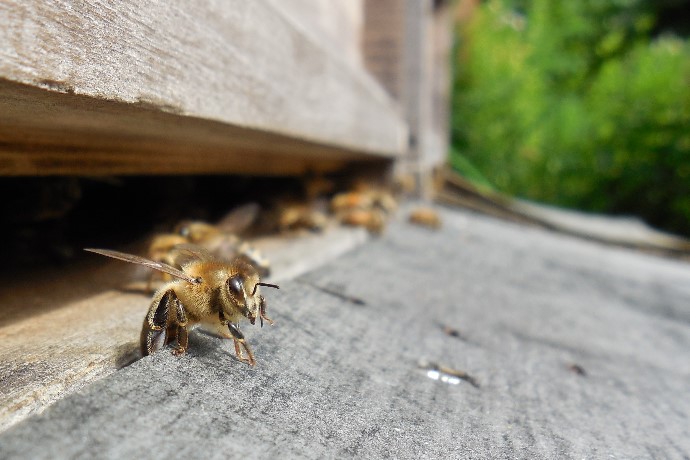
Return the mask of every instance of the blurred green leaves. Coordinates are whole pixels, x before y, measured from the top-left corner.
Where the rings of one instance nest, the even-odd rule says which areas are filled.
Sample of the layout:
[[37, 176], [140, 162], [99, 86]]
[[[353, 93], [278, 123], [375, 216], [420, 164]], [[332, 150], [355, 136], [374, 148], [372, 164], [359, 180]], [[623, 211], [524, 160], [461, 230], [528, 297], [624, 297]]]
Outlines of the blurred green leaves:
[[489, 0], [479, 6], [471, 21], [459, 31], [454, 89], [452, 130], [453, 142], [452, 163], [467, 174], [468, 164], [476, 166], [475, 176], [484, 176], [503, 192], [569, 207], [605, 212], [636, 214], [666, 229], [690, 235], [690, 44], [671, 35], [650, 40], [648, 35], [655, 17], [642, 0], [583, 0], [570, 2]]

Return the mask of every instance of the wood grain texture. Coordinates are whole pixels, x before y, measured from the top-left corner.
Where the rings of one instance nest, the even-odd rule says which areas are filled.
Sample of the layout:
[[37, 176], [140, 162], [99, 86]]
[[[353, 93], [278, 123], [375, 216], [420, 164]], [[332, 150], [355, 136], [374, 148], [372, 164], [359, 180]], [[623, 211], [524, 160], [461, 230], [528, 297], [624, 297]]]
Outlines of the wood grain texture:
[[338, 50], [340, 55], [352, 64], [360, 66], [363, 64], [362, 55], [362, 28], [364, 4], [364, 0], [268, 0], [274, 7], [279, 9], [286, 15], [301, 25], [304, 31], [312, 35], [312, 39], [319, 42], [326, 41], [328, 48]]
[[407, 12], [404, 0], [365, 0], [364, 7], [364, 21], [362, 39], [363, 48], [362, 53], [365, 66], [377, 79], [394, 99], [402, 103], [407, 100], [406, 87], [408, 76], [406, 72], [405, 41], [406, 28], [405, 19]]
[[[104, 139], [117, 136], [117, 127], [129, 123], [116, 150], [126, 146], [134, 156], [146, 151], [137, 141], [153, 143], [170, 135], [172, 146], [184, 147], [187, 119], [196, 133], [185, 143], [193, 145], [208, 129], [226, 140], [214, 145], [217, 150], [257, 146], [262, 139], [249, 136], [245, 143], [228, 143], [228, 138], [238, 139], [251, 132], [272, 134], [262, 141], [283, 140], [270, 147], [280, 153], [287, 139], [297, 140], [292, 151], [307, 146], [328, 146], [341, 153], [350, 151], [383, 157], [394, 157], [405, 150], [406, 128], [393, 103], [366, 71], [340, 56], [341, 51], [330, 41], [319, 42], [303, 26], [267, 1], [246, 2], [239, 0], [193, 4], [181, 1], [150, 2], [143, 6], [133, 1], [111, 3], [93, 0], [81, 2], [61, 1], [47, 3], [36, 1], [0, 3], [0, 77], [6, 80], [0, 106], [4, 129], [12, 131], [14, 122], [31, 130], [8, 138], [8, 132], [0, 133], [3, 153], [0, 164], [5, 166], [37, 137], [48, 136], [48, 140], [37, 144], [73, 147], [74, 137], [86, 132]], [[61, 95], [60, 100], [31, 94], [33, 117], [25, 118], [27, 90], [17, 90], [9, 82], [20, 83]], [[319, 151], [318, 158], [332, 159], [334, 151]], [[208, 145], [200, 147], [205, 154], [213, 149]], [[259, 154], [256, 163], [267, 164]], [[24, 146], [13, 145], [23, 139]], [[266, 141], [260, 148], [269, 149]], [[89, 147], [92, 152], [104, 150]]]
[[429, 199], [432, 193], [431, 170], [443, 163], [448, 153], [449, 137], [450, 67], [453, 38], [452, 13], [452, 2], [424, 0], [366, 0], [364, 7], [363, 57], [365, 65], [403, 109], [409, 126], [410, 146], [406, 155], [396, 163], [396, 172], [405, 175], [415, 175], [419, 188], [419, 192]]
[[140, 104], [126, 104], [100, 100], [84, 96], [56, 93], [0, 79], [0, 175], [101, 174], [167, 174], [234, 173], [269, 175], [299, 174], [309, 171], [330, 171], [354, 161], [383, 161], [382, 157], [352, 151], [332, 145], [319, 144], [268, 132], [238, 127], [218, 122], [168, 113]]

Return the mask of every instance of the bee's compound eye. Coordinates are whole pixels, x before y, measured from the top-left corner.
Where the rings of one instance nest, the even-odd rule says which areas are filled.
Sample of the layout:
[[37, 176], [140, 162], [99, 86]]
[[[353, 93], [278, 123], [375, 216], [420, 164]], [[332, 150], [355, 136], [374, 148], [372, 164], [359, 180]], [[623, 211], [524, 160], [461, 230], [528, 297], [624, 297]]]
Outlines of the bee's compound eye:
[[242, 297], [243, 293], [243, 283], [244, 281], [241, 275], [235, 275], [229, 278], [227, 283], [229, 291], [233, 294], [238, 297]]

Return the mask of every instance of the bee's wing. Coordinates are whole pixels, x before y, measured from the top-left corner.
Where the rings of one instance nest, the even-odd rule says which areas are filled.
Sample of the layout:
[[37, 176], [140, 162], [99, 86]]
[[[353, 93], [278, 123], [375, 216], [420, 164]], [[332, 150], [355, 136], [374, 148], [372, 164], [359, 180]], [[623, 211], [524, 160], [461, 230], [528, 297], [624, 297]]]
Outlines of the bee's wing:
[[96, 253], [108, 257], [128, 262], [145, 266], [168, 274], [191, 283], [198, 284], [201, 280], [191, 276], [184, 272], [164, 263], [152, 261], [138, 256], [111, 250], [86, 248], [85, 251]]
[[217, 223], [217, 227], [222, 231], [226, 233], [232, 233], [237, 234], [245, 230], [255, 222], [260, 210], [260, 206], [256, 203], [249, 203], [236, 208], [224, 217]]
[[170, 251], [170, 253], [172, 260], [176, 266], [182, 267], [187, 264], [194, 261], [207, 261], [216, 260], [216, 256], [206, 249], [197, 245], [189, 243], [176, 244]]

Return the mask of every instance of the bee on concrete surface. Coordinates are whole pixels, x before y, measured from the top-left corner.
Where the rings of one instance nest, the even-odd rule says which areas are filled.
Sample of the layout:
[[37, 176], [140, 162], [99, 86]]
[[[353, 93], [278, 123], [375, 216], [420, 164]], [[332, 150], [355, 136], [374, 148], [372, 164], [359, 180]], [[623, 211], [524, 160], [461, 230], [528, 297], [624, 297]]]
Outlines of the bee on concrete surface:
[[180, 222], [175, 228], [175, 233], [184, 237], [190, 243], [200, 245], [212, 252], [222, 246], [224, 240], [230, 240], [232, 245], [236, 246], [240, 240], [239, 235], [254, 223], [259, 213], [260, 209], [259, 205], [255, 203], [249, 203], [235, 208], [219, 221], [215, 224], [211, 224], [201, 221], [188, 220]]
[[397, 202], [391, 191], [386, 187], [382, 185], [371, 184], [364, 182], [354, 184], [353, 190], [336, 194], [331, 200], [331, 208], [335, 213], [346, 210], [353, 209], [376, 209], [380, 210], [386, 214], [392, 214], [397, 208]]
[[[250, 365], [255, 365], [254, 356], [239, 328], [239, 322], [245, 317], [253, 325], [258, 317], [262, 327], [264, 321], [274, 324], [266, 314], [266, 302], [259, 290], [259, 285], [279, 289], [277, 285], [261, 282], [259, 273], [255, 267], [240, 257], [228, 262], [219, 260], [203, 249], [189, 246], [177, 250], [186, 252], [187, 258], [180, 270], [164, 263], [153, 261], [134, 255], [103, 249], [84, 249], [90, 252], [148, 267], [170, 275], [175, 278], [161, 287], [153, 296], [152, 303], [144, 320], [139, 345], [144, 356], [150, 354], [175, 341], [174, 355], [184, 354], [188, 346], [188, 330], [199, 325], [213, 331], [221, 331], [224, 337], [233, 339], [237, 359]], [[245, 358], [242, 347], [247, 354]]]
[[365, 184], [358, 184], [353, 191], [336, 194], [331, 200], [331, 209], [342, 224], [363, 227], [376, 234], [382, 233], [389, 218], [397, 207], [397, 202], [391, 193], [386, 189]]
[[373, 207], [373, 197], [369, 194], [356, 191], [352, 191], [348, 192], [337, 193], [331, 200], [331, 210], [335, 213], [352, 209], [367, 209]]
[[436, 230], [440, 229], [442, 225], [442, 222], [438, 212], [431, 208], [427, 207], [420, 207], [413, 210], [410, 214], [408, 219], [410, 223], [418, 225], [423, 226]]
[[365, 228], [372, 233], [379, 235], [384, 231], [387, 219], [387, 217], [381, 210], [375, 209], [351, 209], [341, 213], [339, 216], [341, 223], [346, 225]]
[[277, 204], [277, 224], [279, 232], [287, 232], [292, 230], [305, 229], [314, 232], [320, 232], [324, 230], [328, 223], [328, 218], [322, 211], [318, 209], [317, 202], [315, 201], [311, 203], [295, 201], [284, 201]]
[[187, 244], [188, 240], [183, 236], [176, 234], [159, 234], [154, 236], [149, 246], [148, 255], [151, 260], [165, 263], [169, 265], [175, 265], [174, 255], [172, 249], [176, 246], [182, 244]]

